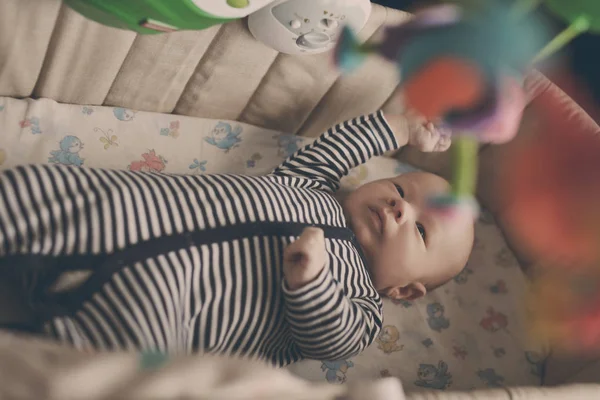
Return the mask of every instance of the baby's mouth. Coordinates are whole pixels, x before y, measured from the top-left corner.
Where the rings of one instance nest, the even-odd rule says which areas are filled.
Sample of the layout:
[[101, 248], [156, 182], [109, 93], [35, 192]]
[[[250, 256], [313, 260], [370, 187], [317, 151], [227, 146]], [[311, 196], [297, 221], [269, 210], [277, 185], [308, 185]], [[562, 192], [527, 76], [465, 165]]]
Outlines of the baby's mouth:
[[379, 234], [383, 234], [384, 221], [382, 216], [380, 212], [373, 208], [369, 207], [369, 210], [372, 216], [376, 229], [377, 230]]

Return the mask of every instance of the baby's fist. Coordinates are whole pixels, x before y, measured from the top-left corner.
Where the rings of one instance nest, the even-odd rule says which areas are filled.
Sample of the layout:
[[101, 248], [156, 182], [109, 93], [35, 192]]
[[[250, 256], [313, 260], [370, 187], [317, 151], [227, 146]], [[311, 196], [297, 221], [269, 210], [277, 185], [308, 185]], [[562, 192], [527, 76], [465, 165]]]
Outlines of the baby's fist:
[[322, 229], [310, 227], [304, 229], [299, 238], [288, 246], [284, 251], [283, 266], [283, 272], [288, 288], [292, 290], [296, 290], [309, 283], [317, 277], [324, 267], [326, 262], [327, 256], [324, 233]]
[[408, 121], [408, 132], [409, 130], [408, 144], [423, 152], [440, 152], [445, 151], [451, 146], [451, 137], [450, 132], [436, 126], [432, 122], [424, 120], [425, 119], [411, 115], [407, 115]]

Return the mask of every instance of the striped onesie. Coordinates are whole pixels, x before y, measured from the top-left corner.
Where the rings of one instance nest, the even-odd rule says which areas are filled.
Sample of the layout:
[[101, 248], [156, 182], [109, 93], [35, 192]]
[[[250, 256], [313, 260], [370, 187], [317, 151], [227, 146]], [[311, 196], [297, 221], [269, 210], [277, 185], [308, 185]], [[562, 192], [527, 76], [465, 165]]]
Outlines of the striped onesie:
[[[178, 175], [45, 165], [17, 167], [0, 173], [0, 261], [13, 268], [26, 265], [55, 271], [88, 270], [92, 275], [69, 295], [68, 312], [42, 322], [44, 333], [80, 348], [156, 350], [171, 353], [213, 353], [239, 355], [264, 360], [280, 367], [302, 359], [337, 360], [355, 355], [372, 343], [382, 326], [381, 299], [371, 283], [359, 244], [346, 223], [341, 206], [332, 195], [350, 169], [399, 146], [381, 111], [337, 125], [289, 158], [269, 175], [259, 177], [235, 175]], [[282, 276], [283, 250], [308, 226], [319, 226], [325, 232], [328, 263], [316, 279], [298, 290], [288, 290]]]

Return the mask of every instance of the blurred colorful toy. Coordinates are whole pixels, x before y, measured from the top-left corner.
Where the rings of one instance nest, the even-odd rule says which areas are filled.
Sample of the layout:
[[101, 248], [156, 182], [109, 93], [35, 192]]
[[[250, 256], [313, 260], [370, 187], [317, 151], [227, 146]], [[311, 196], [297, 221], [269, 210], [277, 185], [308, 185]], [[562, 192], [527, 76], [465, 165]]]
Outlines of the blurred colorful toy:
[[370, 0], [275, 0], [267, 6], [251, 14], [247, 21], [249, 31], [257, 40], [279, 52], [292, 55], [307, 55], [325, 52], [333, 48], [338, 38], [339, 26], [343, 24], [351, 27], [356, 31], [360, 31], [368, 21], [372, 8]]
[[335, 54], [335, 62], [345, 72], [352, 72], [371, 53], [376, 52], [397, 65], [401, 80], [401, 90], [407, 108], [415, 110], [429, 120], [439, 120], [453, 132], [454, 169], [452, 191], [449, 195], [432, 200], [432, 206], [450, 215], [458, 209], [473, 210], [476, 205], [474, 198], [479, 142], [500, 143], [509, 141], [516, 135], [525, 103], [521, 82], [530, 61], [541, 46], [543, 35], [540, 25], [534, 20], [526, 21], [515, 19], [509, 8], [497, 1], [487, 1], [475, 8], [462, 8], [452, 5], [444, 5], [425, 10], [406, 23], [386, 29], [380, 44], [361, 45], [349, 29], [342, 30]]
[[[487, 133], [487, 129], [505, 116], [504, 112], [510, 102], [499, 101], [506, 93], [516, 94], [507, 84], [519, 81], [541, 43], [540, 27], [534, 23], [517, 23], [506, 8], [493, 0], [476, 10], [468, 10], [450, 5], [435, 7], [417, 14], [415, 18], [398, 26], [386, 28], [381, 42], [376, 45], [360, 45], [351, 30], [345, 27], [340, 36], [335, 57], [336, 64], [346, 73], [356, 69], [369, 53], [376, 52], [397, 65], [402, 83], [402, 90], [407, 107], [417, 110], [427, 119], [443, 119], [448, 126], [454, 130], [467, 131], [481, 135]], [[508, 141], [515, 132], [511, 132], [502, 137], [495, 136], [497, 141]]]
[[200, 30], [218, 24], [245, 17], [275, 0], [134, 0], [64, 0], [67, 5], [87, 18], [108, 26], [135, 31], [144, 34], [151, 34], [184, 30]]
[[[526, 249], [541, 260], [531, 297], [533, 337], [547, 340], [557, 349], [583, 351], [600, 350], [600, 211], [597, 206], [600, 201], [600, 139], [591, 134], [574, 130], [571, 125], [573, 121], [557, 100], [541, 97], [536, 100], [537, 132], [531, 136], [544, 135], [544, 140], [522, 141], [502, 170], [503, 179], [499, 191], [507, 203], [506, 214], [507, 223]], [[596, 0], [521, 0], [517, 5], [518, 15], [530, 11], [540, 4], [545, 4], [547, 9], [569, 25], [540, 51], [533, 61], [540, 62], [562, 48], [582, 32], [600, 33], [600, 3]], [[578, 93], [585, 92], [585, 88], [574, 86]]]
[[507, 222], [515, 234], [529, 251], [549, 262], [558, 260], [571, 266], [585, 266], [600, 259], [600, 210], [598, 206], [600, 199], [600, 139], [586, 132], [578, 132], [571, 127], [572, 122], [561, 108], [563, 104], [553, 99], [542, 98], [536, 99], [536, 135], [543, 135], [543, 140], [528, 141], [523, 140], [515, 147], [510, 159], [505, 160], [501, 168], [503, 172], [499, 189], [507, 206], [506, 216]]
[[502, 195], [505, 223], [525, 251], [539, 260], [531, 296], [532, 315], [530, 319], [534, 338], [548, 341], [557, 349], [587, 351], [600, 348], [600, 208], [600, 138], [589, 132], [583, 132], [573, 129], [572, 110], [565, 110], [562, 100], [551, 97], [539, 96], [532, 107], [536, 115], [535, 131], [529, 133], [530, 140], [524, 138], [512, 149], [510, 159], [506, 159], [500, 167], [498, 193]]

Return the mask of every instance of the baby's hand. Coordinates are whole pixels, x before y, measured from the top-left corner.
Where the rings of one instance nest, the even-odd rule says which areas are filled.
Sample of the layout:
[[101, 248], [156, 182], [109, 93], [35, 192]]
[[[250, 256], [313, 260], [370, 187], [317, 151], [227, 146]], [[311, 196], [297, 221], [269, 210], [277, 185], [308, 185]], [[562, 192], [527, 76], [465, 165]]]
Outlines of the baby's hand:
[[296, 290], [309, 283], [317, 277], [324, 267], [326, 262], [327, 256], [324, 233], [322, 229], [309, 227], [305, 229], [299, 238], [288, 246], [284, 251], [283, 266], [283, 271], [286, 282], [289, 289]]
[[451, 137], [450, 132], [435, 126], [433, 122], [427, 121], [423, 118], [410, 113], [406, 115], [408, 122], [408, 144], [423, 152], [440, 152], [445, 151], [451, 146]]

